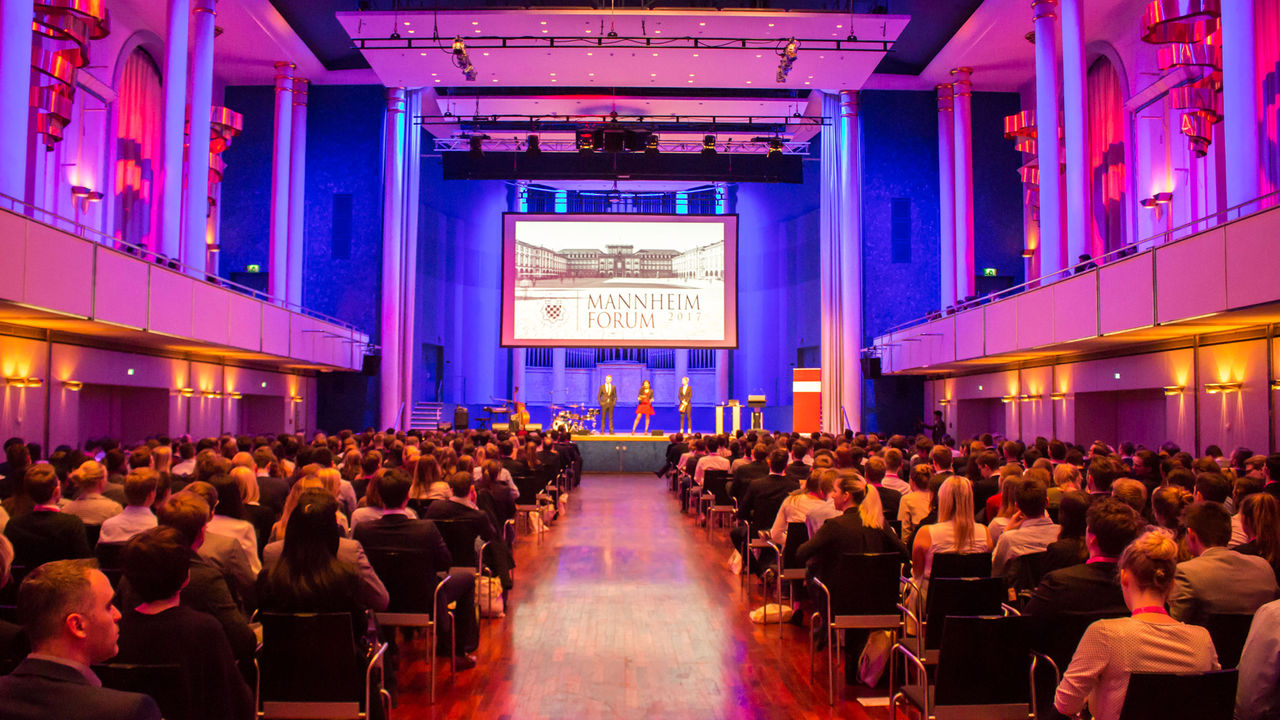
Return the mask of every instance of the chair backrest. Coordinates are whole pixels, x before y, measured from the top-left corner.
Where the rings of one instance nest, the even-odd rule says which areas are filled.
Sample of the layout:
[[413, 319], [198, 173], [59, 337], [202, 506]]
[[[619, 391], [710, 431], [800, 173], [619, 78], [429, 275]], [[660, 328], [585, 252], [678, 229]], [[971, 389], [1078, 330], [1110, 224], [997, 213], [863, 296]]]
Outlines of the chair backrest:
[[1080, 613], [1065, 613], [1046, 616], [1032, 616], [1030, 639], [1032, 649], [1050, 657], [1058, 667], [1060, 672], [1065, 672], [1083, 635], [1090, 625], [1099, 620], [1124, 616], [1117, 613], [1101, 612], [1084, 612]]
[[936, 676], [935, 705], [988, 705], [1029, 703], [1028, 675], [1030, 660], [1026, 617], [993, 615], [975, 616], [951, 615], [942, 623], [943, 629]]
[[123, 568], [122, 557], [123, 549], [126, 543], [113, 543], [104, 542], [96, 544], [94, 550], [100, 569], [104, 571], [113, 569], [117, 570]]
[[93, 666], [93, 670], [102, 682], [103, 687], [121, 691], [145, 694], [154, 699], [163, 717], [167, 720], [183, 720], [194, 717], [189, 681], [179, 664], [148, 665], [138, 664], [107, 663]]
[[366, 548], [365, 550], [371, 565], [387, 589], [389, 596], [388, 612], [434, 614], [434, 591], [438, 582], [433, 570], [434, 558], [430, 552], [423, 550], [395, 550]]
[[480, 533], [471, 519], [445, 519], [434, 520], [452, 557], [452, 565], [456, 567], [476, 566], [478, 561], [475, 545], [475, 541]]
[[782, 568], [787, 569], [803, 568], [805, 566], [795, 557], [799, 546], [809, 539], [808, 526], [803, 522], [789, 522], [786, 539], [782, 554]]
[[410, 499], [407, 506], [417, 514], [419, 518], [425, 517], [425, 515], [433, 503], [438, 502], [437, 500], [430, 500], [423, 498], [416, 499]]
[[833, 615], [897, 615], [897, 606], [900, 600], [899, 583], [902, 562], [899, 553], [845, 553], [836, 562], [828, 577], [821, 578], [830, 591]]
[[730, 476], [728, 471], [722, 470], [706, 470], [704, 474], [704, 491], [710, 493], [714, 496], [714, 505], [728, 505], [732, 504], [732, 499], [728, 492], [728, 483]]
[[85, 526], [86, 538], [91, 549], [95, 547], [100, 536], [101, 530], [101, 524], [86, 524]]
[[1012, 558], [1006, 571], [1007, 575], [1013, 578], [1013, 587], [1017, 590], [1031, 590], [1038, 586], [1043, 575], [1047, 552], [1043, 551], [1035, 553], [1024, 554]]
[[992, 562], [990, 553], [937, 553], [932, 556], [931, 578], [969, 578], [990, 577], [992, 568]]
[[537, 494], [543, 490], [546, 484], [540, 474], [533, 474], [525, 473], [518, 475], [513, 474], [513, 480], [518, 490], [517, 504], [522, 505], [535, 505], [537, 502]]
[[1125, 702], [1120, 713], [1120, 720], [1231, 720], [1234, 712], [1238, 671], [1232, 669], [1196, 674], [1133, 673], [1130, 677]]
[[944, 578], [932, 578], [928, 586], [926, 604], [926, 619], [925, 647], [930, 650], [940, 648], [945, 624], [943, 619], [953, 616], [981, 616], [998, 615], [1002, 613], [1001, 606], [1006, 596], [1003, 580], [999, 578], [984, 577], [980, 578]]
[[298, 614], [259, 613], [263, 631], [263, 642], [260, 660], [260, 698], [262, 702], [364, 702], [364, 670], [357, 655], [353, 637], [352, 618], [350, 613]]
[[1210, 613], [1203, 624], [1212, 638], [1222, 668], [1234, 668], [1238, 666], [1241, 654], [1253, 620], [1254, 614], [1240, 614]]

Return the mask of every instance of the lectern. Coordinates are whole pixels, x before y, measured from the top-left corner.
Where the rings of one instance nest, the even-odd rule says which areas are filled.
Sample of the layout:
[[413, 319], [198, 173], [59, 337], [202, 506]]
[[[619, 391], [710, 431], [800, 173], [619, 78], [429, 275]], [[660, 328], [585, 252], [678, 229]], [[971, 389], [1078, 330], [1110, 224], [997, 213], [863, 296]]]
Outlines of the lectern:
[[752, 409], [751, 416], [751, 429], [756, 430], [762, 430], [762, 410], [766, 404], [766, 396], [762, 394], [758, 395], [748, 395], [748, 406]]
[[717, 405], [715, 409], [715, 419], [716, 435], [725, 433], [724, 412], [726, 409], [730, 411], [731, 423], [731, 428], [730, 432], [736, 434], [741, 428], [741, 406], [738, 400], [729, 400], [726, 405]]

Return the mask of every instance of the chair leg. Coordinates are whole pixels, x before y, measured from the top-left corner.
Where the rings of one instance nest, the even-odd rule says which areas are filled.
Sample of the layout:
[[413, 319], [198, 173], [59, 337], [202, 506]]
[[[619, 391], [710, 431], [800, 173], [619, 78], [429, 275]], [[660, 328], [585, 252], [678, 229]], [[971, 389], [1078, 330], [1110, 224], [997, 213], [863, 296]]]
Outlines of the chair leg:
[[835, 671], [836, 657], [835, 653], [838, 640], [838, 633], [832, 629], [829, 619], [826, 628], [828, 642], [827, 646], [828, 662], [828, 693], [830, 706], [834, 706], [834, 693]]
[[438, 623], [433, 619], [430, 630], [429, 643], [429, 651], [431, 661], [429, 665], [429, 696], [430, 704], [434, 704], [436, 699], [436, 660], [435, 656], [437, 644], [437, 633]]

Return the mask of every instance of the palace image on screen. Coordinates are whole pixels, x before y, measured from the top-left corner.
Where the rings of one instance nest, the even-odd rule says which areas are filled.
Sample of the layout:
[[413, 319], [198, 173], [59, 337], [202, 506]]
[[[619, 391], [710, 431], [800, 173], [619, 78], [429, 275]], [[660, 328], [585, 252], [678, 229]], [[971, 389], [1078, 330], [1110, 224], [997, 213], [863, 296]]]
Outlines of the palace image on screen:
[[737, 345], [736, 304], [737, 216], [605, 215], [548, 215], [507, 213], [504, 218], [502, 345], [520, 347], [684, 347], [731, 348]]

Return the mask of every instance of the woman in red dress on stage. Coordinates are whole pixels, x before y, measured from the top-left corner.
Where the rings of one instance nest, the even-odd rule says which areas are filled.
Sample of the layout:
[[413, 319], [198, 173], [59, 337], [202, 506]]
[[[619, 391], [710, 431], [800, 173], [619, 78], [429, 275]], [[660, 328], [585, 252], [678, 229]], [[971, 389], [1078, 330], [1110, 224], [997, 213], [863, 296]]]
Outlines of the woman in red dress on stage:
[[648, 380], [644, 380], [638, 394], [638, 403], [632, 433], [634, 435], [642, 415], [644, 418], [644, 434], [648, 435], [649, 431], [650, 418], [654, 415], [654, 410], [652, 404], [653, 393], [650, 384]]

